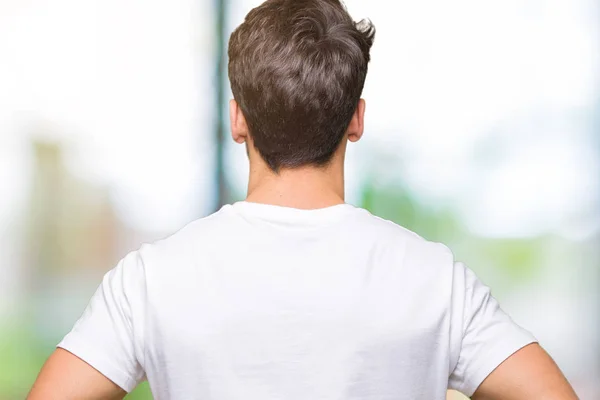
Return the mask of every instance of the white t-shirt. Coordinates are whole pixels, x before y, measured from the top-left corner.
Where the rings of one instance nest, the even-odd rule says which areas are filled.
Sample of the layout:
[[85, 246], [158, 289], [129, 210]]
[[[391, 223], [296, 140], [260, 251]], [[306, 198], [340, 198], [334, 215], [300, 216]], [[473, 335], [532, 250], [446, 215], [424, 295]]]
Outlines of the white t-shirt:
[[303, 210], [244, 202], [223, 207], [219, 212], [191, 223], [169, 238], [144, 246], [126, 256], [105, 277], [72, 331], [57, 345], [81, 358], [128, 392], [146, 378], [156, 399], [257, 400], [445, 399], [447, 387], [471, 395], [490, 372], [516, 351], [537, 339], [516, 324], [501, 309], [486, 286], [442, 244], [430, 242], [393, 223], [371, 215], [368, 211], [345, 204], [317, 210]]

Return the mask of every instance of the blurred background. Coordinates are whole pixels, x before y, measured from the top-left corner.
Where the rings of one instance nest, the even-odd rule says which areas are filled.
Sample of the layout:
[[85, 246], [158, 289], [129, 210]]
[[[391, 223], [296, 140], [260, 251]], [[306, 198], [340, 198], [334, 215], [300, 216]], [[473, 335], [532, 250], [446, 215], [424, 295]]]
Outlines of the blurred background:
[[[600, 2], [596, 0], [407, 1], [345, 0], [354, 19], [370, 17], [378, 29], [364, 96], [368, 100], [365, 139], [349, 148], [347, 201], [398, 223], [431, 240], [444, 242], [485, 282], [515, 320], [535, 334], [565, 372], [582, 399], [600, 399]], [[80, 315], [104, 273], [129, 251], [175, 232], [186, 223], [214, 212], [221, 204], [243, 199], [248, 170], [244, 148], [229, 141], [225, 102], [231, 97], [226, 77], [226, 45], [229, 35], [258, 0], [0, 0], [0, 400], [24, 398], [44, 361]], [[127, 398], [152, 399], [146, 383]]]

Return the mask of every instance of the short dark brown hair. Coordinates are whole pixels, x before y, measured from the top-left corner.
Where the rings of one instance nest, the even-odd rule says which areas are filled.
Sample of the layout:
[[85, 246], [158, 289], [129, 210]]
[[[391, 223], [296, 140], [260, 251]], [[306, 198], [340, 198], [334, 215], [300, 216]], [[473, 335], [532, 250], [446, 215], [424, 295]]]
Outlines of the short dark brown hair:
[[268, 0], [248, 14], [242, 24], [232, 33], [229, 44], [229, 77], [233, 94], [245, 118], [256, 149], [272, 170], [278, 172], [280, 168], [293, 168], [308, 165], [324, 166], [329, 162], [342, 140], [359, 102], [366, 78], [375, 29], [370, 21], [365, 20], [355, 23], [340, 0]]

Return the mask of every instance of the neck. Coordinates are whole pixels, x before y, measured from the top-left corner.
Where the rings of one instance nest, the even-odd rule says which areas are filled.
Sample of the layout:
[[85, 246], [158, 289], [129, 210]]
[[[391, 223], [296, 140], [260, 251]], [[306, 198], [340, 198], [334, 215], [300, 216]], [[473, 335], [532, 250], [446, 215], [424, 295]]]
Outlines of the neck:
[[304, 167], [292, 169], [282, 169], [277, 175], [263, 163], [256, 165], [250, 165], [250, 176], [248, 190], [248, 195], [246, 201], [301, 209], [318, 209], [344, 203], [344, 174], [343, 161], [333, 159], [327, 167]]

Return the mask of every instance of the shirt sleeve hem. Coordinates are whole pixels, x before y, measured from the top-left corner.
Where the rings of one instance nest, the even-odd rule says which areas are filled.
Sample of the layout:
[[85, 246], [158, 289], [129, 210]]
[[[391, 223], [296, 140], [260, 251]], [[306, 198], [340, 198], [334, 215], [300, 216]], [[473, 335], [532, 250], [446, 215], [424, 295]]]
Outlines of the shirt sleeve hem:
[[456, 389], [468, 397], [471, 397], [484, 380], [502, 363], [515, 353], [527, 345], [539, 342], [531, 334], [525, 333], [511, 339], [507, 339], [500, 341], [495, 345], [490, 347], [489, 350], [481, 354], [478, 362], [473, 363], [471, 367], [466, 372], [464, 382]]
[[55, 347], [61, 348], [73, 354], [88, 364], [129, 394], [138, 385], [138, 381], [117, 367], [103, 356], [92, 346], [71, 332]]

